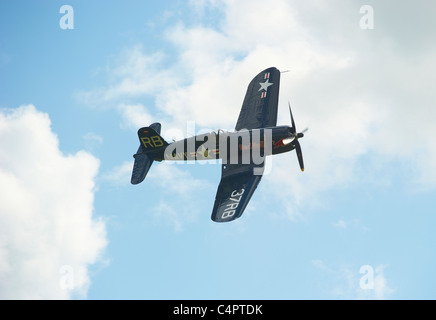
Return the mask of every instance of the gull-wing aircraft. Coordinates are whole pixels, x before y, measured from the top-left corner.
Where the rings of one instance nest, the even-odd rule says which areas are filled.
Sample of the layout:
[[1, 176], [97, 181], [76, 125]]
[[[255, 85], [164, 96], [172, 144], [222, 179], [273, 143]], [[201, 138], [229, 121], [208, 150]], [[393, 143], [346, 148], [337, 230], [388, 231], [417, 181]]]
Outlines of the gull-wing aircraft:
[[297, 133], [295, 124], [290, 106], [291, 126], [276, 126], [277, 118], [280, 77], [280, 72], [275, 66], [262, 71], [252, 79], [248, 87], [234, 132], [218, 131], [187, 138], [169, 143], [160, 136], [161, 123], [154, 123], [147, 127], [139, 128], [138, 133], [140, 144], [137, 152], [134, 156], [134, 164], [131, 179], [131, 184], [137, 184], [143, 181], [154, 161], [178, 161], [199, 160], [222, 159], [222, 176], [219, 184], [211, 217], [214, 222], [227, 222], [237, 219], [242, 215], [261, 179], [264, 171], [266, 156], [287, 152], [295, 149], [301, 170], [305, 171], [299, 138], [304, 137], [304, 132]]

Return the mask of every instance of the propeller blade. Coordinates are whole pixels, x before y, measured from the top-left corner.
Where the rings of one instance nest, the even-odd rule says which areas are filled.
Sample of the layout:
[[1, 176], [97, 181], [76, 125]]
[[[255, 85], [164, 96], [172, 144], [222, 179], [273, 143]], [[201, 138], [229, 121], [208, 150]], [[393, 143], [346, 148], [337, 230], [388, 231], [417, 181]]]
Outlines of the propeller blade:
[[299, 163], [301, 171], [304, 171], [304, 166], [302, 152], [300, 144], [298, 140], [297, 140], [293, 143], [295, 144], [297, 156]]
[[310, 128], [306, 128], [300, 133], [304, 133], [308, 131], [309, 129]]
[[292, 132], [295, 136], [296, 132], [296, 128], [292, 113], [290, 103], [288, 100], [289, 109], [291, 118], [291, 122], [292, 128], [291, 126]]

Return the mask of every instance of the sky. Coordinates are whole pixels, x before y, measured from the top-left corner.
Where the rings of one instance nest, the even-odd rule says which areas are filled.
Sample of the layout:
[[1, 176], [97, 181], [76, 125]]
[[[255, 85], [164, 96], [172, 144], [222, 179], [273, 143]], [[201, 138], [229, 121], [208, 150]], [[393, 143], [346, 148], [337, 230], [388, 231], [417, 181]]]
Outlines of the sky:
[[[436, 116], [435, 3], [429, 0], [329, 1], [192, 0], [188, 1], [25, 1], [3, 1], [0, 5], [0, 299], [436, 299], [435, 207], [436, 171]], [[229, 223], [213, 223], [210, 218], [221, 173], [220, 163], [154, 163], [143, 184], [130, 185], [133, 156], [138, 147], [137, 129], [159, 121], [162, 125], [162, 136], [168, 141], [219, 129], [234, 130], [248, 83], [258, 72], [273, 66], [282, 71], [280, 87], [278, 125], [290, 125], [287, 103], [291, 102], [297, 129], [310, 128], [301, 141], [306, 171], [300, 172], [295, 151], [268, 158], [269, 169], [241, 218]]]

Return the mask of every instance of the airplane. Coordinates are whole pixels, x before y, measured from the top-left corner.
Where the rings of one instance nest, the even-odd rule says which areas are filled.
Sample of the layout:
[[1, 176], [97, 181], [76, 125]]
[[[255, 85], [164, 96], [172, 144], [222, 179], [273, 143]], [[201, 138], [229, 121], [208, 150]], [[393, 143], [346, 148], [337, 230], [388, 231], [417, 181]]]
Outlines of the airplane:
[[277, 126], [278, 101], [280, 80], [280, 72], [275, 66], [262, 71], [253, 78], [248, 87], [234, 132], [220, 130], [187, 138], [169, 143], [160, 136], [161, 124], [157, 122], [138, 130], [140, 145], [137, 152], [134, 156], [134, 163], [131, 179], [131, 183], [135, 185], [141, 183], [145, 178], [151, 166], [154, 161], [180, 161], [221, 159], [222, 173], [221, 180], [218, 187], [212, 212], [211, 219], [216, 222], [229, 222], [241, 217], [251, 198], [261, 180], [265, 165], [266, 156], [284, 153], [295, 149], [301, 171], [305, 171], [299, 139], [303, 137], [306, 129], [298, 134], [295, 124], [290, 105], [289, 109], [291, 121], [291, 126]]

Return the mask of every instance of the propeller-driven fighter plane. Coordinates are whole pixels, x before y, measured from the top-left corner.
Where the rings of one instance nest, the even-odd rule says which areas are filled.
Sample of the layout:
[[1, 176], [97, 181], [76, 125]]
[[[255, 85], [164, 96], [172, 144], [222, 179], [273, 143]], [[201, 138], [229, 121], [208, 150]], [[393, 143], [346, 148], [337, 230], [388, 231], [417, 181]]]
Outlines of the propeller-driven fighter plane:
[[271, 67], [261, 72], [253, 78], [248, 87], [234, 132], [229, 132], [221, 130], [188, 138], [170, 143], [166, 142], [160, 135], [161, 123], [154, 123], [138, 130], [140, 145], [137, 152], [134, 156], [134, 164], [131, 180], [131, 184], [137, 184], [143, 181], [154, 161], [178, 161], [199, 160], [222, 159], [222, 176], [217, 192], [211, 218], [214, 222], [226, 222], [234, 220], [241, 216], [261, 179], [264, 169], [266, 156], [287, 152], [295, 149], [301, 170], [304, 171], [303, 159], [299, 139], [304, 136], [304, 132], [297, 133], [295, 124], [290, 106], [291, 126], [276, 126], [277, 118], [280, 77], [280, 72], [277, 68]]

